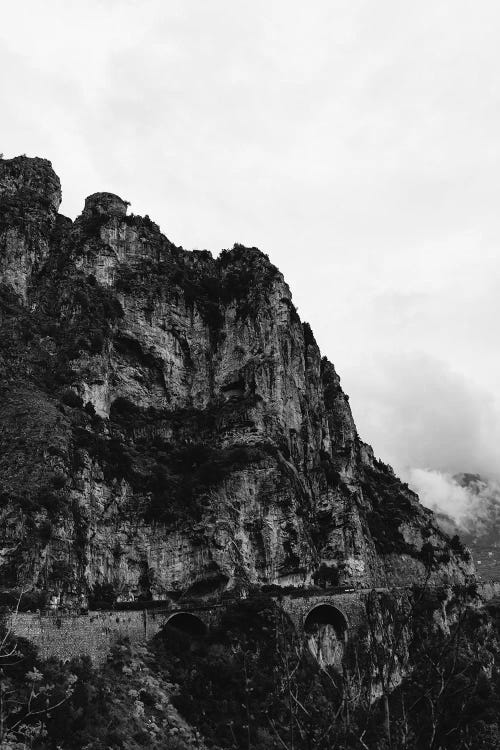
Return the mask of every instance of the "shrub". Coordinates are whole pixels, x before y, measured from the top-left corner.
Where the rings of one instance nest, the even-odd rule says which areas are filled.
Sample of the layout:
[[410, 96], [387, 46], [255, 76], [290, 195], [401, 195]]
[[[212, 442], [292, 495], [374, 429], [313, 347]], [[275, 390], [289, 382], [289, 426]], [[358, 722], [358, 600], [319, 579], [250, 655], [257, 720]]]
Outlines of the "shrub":
[[45, 591], [34, 590], [23, 592], [17, 589], [13, 589], [0, 592], [0, 607], [6, 608], [12, 612], [17, 608], [19, 612], [35, 611], [42, 608], [46, 605], [47, 595]]
[[53, 525], [50, 519], [45, 519], [47, 520], [42, 521], [38, 527], [38, 534], [42, 543], [47, 544], [52, 537], [53, 533]]
[[40, 489], [37, 497], [37, 501], [40, 506], [46, 509], [47, 512], [52, 519], [59, 515], [64, 506], [64, 497], [58, 492], [49, 487], [45, 487]]
[[61, 401], [66, 405], [72, 408], [83, 408], [83, 401], [81, 397], [74, 391], [70, 389], [66, 389], [61, 396]]
[[111, 583], [96, 583], [93, 587], [88, 597], [89, 609], [108, 609], [113, 608], [117, 597], [114, 587]]
[[324, 587], [328, 585], [333, 586], [337, 586], [339, 583], [339, 568], [335, 565], [329, 566], [322, 562], [317, 571], [313, 575], [313, 580], [315, 584]]
[[427, 542], [422, 545], [420, 552], [420, 556], [423, 562], [428, 566], [434, 565], [437, 559], [436, 554], [436, 550], [431, 542]]
[[470, 561], [470, 554], [469, 552], [460, 539], [458, 535], [454, 535], [451, 539], [449, 545], [452, 551], [466, 561]]
[[52, 568], [49, 577], [49, 581], [55, 581], [63, 583], [68, 583], [72, 578], [72, 567], [67, 561], [63, 560], [55, 560], [52, 564]]

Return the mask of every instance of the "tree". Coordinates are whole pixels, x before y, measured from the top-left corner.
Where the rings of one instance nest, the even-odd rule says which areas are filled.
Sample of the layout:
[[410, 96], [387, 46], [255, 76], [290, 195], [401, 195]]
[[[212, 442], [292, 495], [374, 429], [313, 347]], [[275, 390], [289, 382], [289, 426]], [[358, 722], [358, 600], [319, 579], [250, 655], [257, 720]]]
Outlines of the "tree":
[[0, 624], [0, 747], [10, 750], [25, 748], [35, 740], [43, 737], [46, 732], [46, 726], [52, 712], [62, 706], [72, 694], [77, 677], [68, 672], [63, 682], [57, 686], [38, 669], [36, 651], [30, 643], [14, 636], [12, 626], [17, 616], [22, 595], [21, 593], [13, 613], [3, 612]]

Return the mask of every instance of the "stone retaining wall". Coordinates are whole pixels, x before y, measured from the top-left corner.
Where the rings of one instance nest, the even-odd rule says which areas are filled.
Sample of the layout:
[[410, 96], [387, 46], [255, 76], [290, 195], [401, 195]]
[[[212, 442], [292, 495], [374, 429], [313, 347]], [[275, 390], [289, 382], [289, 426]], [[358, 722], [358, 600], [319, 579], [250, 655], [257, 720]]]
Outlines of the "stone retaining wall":
[[158, 633], [165, 620], [164, 615], [142, 611], [112, 612], [98, 611], [85, 615], [52, 613], [44, 614], [19, 613], [11, 617], [10, 626], [15, 635], [28, 639], [37, 647], [42, 658], [55, 657], [65, 660], [84, 654], [89, 655], [94, 663], [99, 663], [105, 660], [107, 654], [114, 643], [121, 638], [126, 637], [135, 642], [148, 640]]

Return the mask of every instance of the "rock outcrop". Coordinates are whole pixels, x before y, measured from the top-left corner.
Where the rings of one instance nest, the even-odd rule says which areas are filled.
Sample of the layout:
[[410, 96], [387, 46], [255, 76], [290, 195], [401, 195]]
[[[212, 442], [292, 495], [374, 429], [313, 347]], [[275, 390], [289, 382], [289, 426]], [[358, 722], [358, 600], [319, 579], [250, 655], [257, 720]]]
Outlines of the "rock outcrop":
[[300, 321], [284, 278], [260, 250], [236, 245], [215, 258], [207, 251], [188, 252], [172, 244], [148, 217], [127, 216], [127, 203], [111, 193], [97, 193], [87, 198], [84, 211], [74, 223], [59, 214], [60, 184], [48, 160], [21, 158], [0, 161], [0, 419], [1, 585], [64, 592], [69, 595], [167, 598], [177, 591], [204, 594], [263, 585], [403, 585], [430, 575], [435, 580], [459, 581], [472, 572], [466, 555], [450, 547], [448, 537], [435, 525], [433, 515], [359, 437], [335, 367], [321, 355], [309, 325]]

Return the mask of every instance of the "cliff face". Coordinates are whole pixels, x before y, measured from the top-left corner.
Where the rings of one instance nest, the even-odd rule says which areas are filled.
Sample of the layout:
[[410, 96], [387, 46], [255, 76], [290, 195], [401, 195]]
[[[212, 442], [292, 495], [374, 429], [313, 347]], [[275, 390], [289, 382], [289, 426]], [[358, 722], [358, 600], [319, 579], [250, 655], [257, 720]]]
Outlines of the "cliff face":
[[427, 564], [436, 579], [462, 580], [470, 565], [435, 525], [432, 515], [358, 437], [347, 399], [333, 365], [321, 356], [308, 323], [301, 323], [282, 275], [259, 250], [236, 245], [215, 259], [207, 251], [188, 252], [171, 244], [148, 217], [127, 216], [127, 203], [106, 192], [88, 197], [82, 214], [74, 223], [58, 214], [60, 183], [47, 160], [22, 158], [0, 161], [0, 422], [1, 584], [80, 593], [112, 587], [115, 595], [163, 598], [175, 591], [203, 593], [267, 583], [307, 585], [313, 582], [367, 586], [404, 583], [424, 577]]

